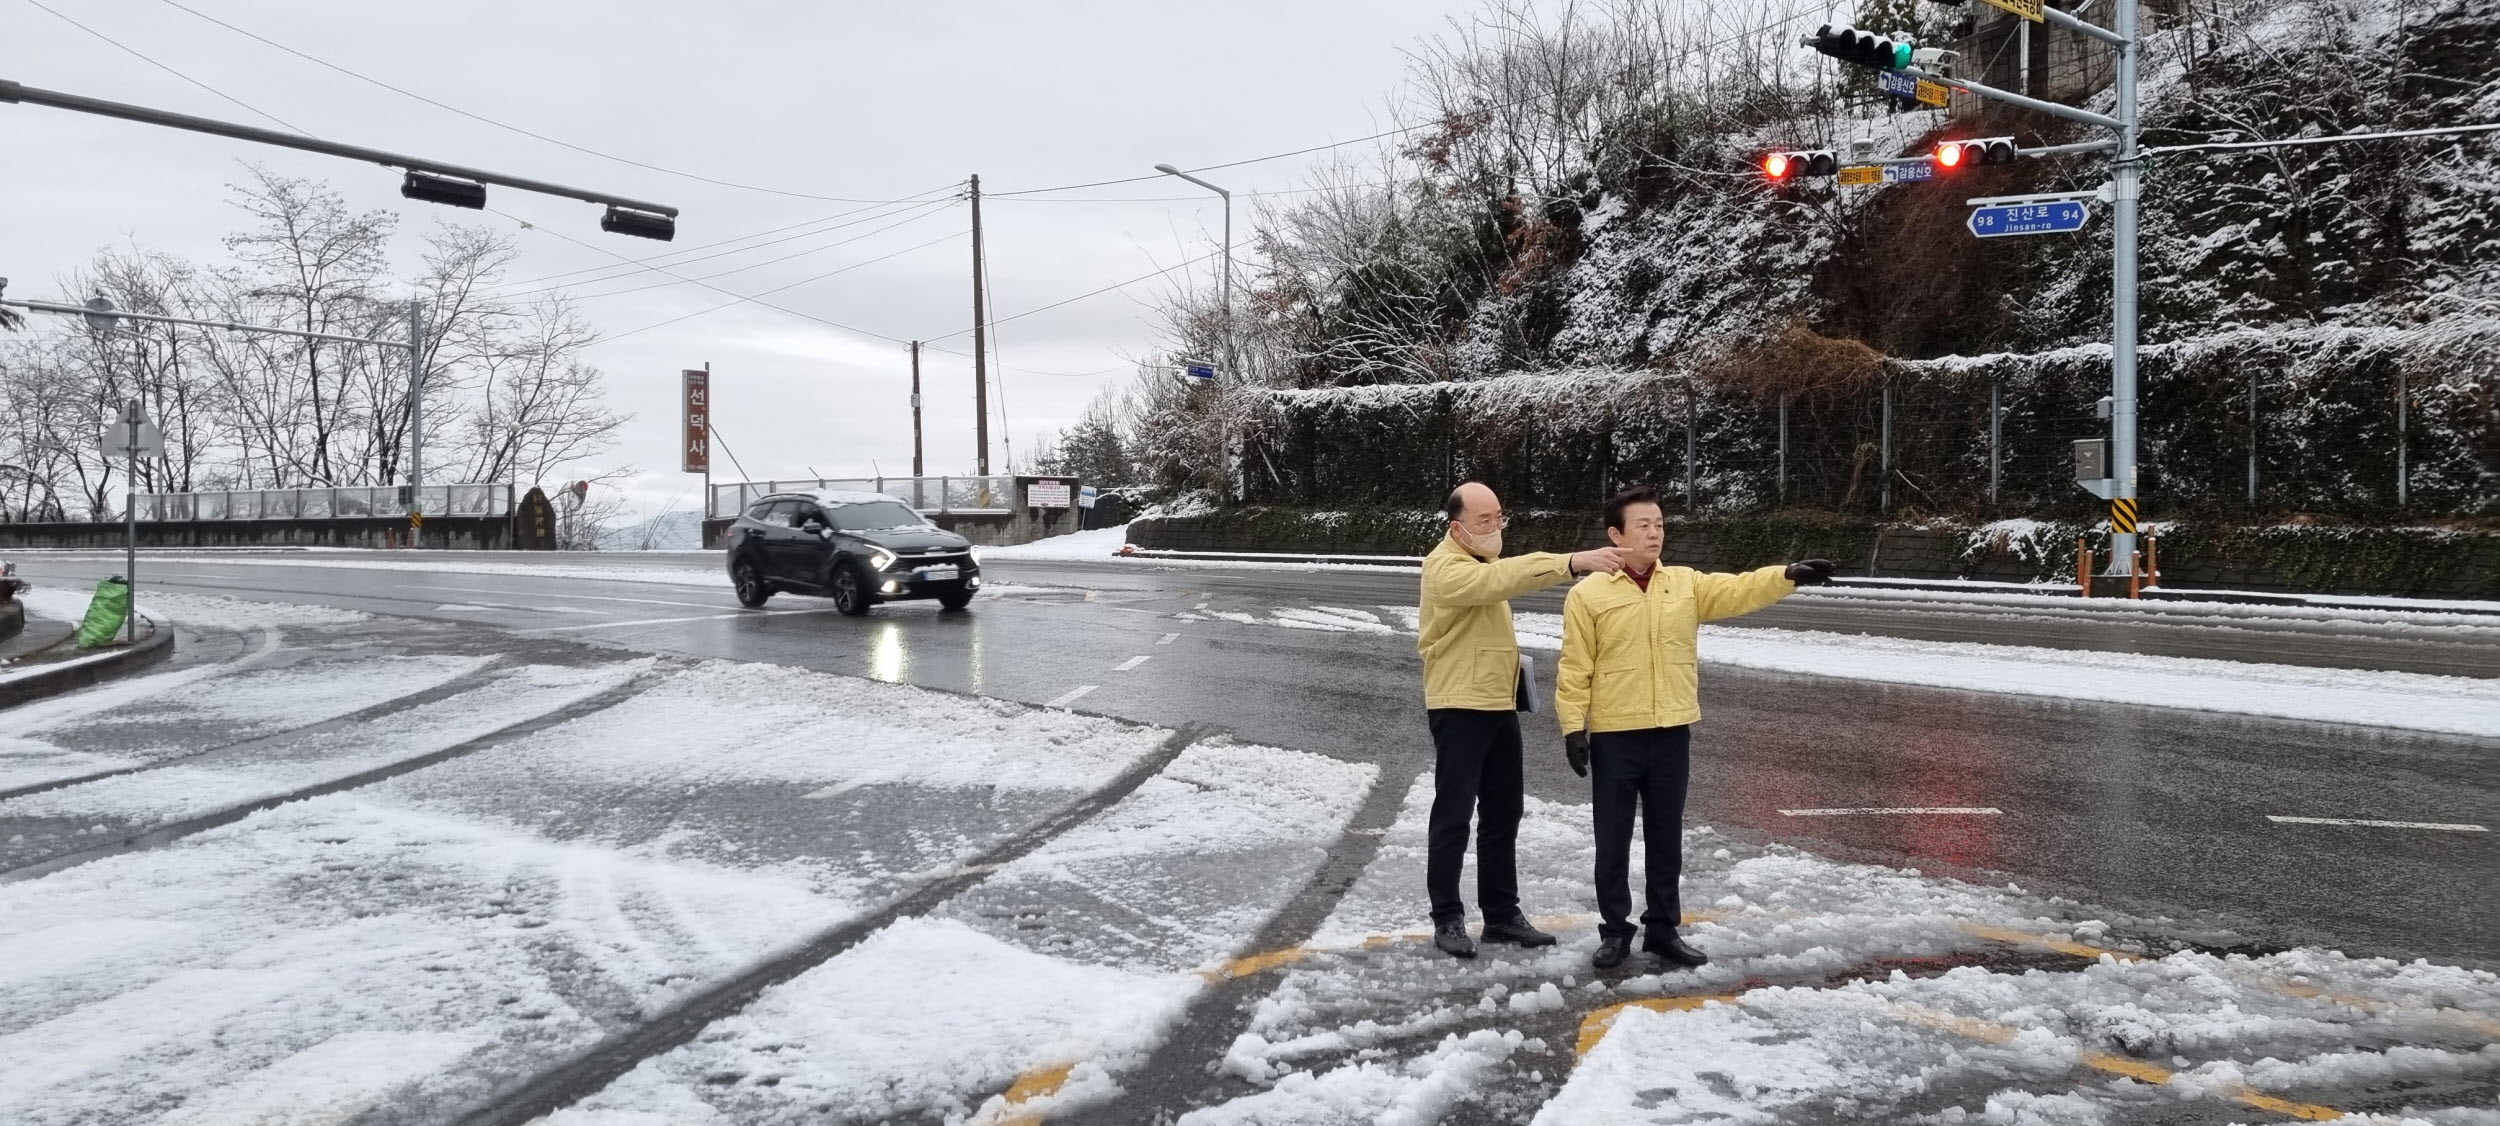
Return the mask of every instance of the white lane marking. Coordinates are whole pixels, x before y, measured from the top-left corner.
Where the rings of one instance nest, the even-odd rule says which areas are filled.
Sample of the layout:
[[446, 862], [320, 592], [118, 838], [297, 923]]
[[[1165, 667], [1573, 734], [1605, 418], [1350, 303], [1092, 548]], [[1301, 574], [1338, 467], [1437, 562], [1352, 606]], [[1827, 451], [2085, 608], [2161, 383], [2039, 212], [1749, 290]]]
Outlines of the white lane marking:
[[2272, 815], [2268, 815], [2268, 821], [2280, 823], [2360, 827], [2435, 830], [2469, 832], [2489, 832], [2488, 828], [2482, 824], [2460, 823], [2438, 823]]
[[1168, 645], [1181, 635], [1176, 632], [1170, 632], [1162, 635], [1156, 643], [1159, 645]]
[[549, 597], [579, 600], [593, 600], [706, 608], [717, 608], [721, 603], [662, 599], [641, 598], [550, 592], [527, 592], [481, 588], [468, 588], [434, 585], [418, 585], [410, 584], [399, 589], [498, 595], [509, 597]]
[[1091, 685], [1082, 685], [1050, 701], [1044, 706], [1049, 707], [1066, 707], [1095, 690], [1099, 686]]
[[1201, 601], [1193, 606], [1193, 610], [1206, 610], [1210, 603], [1206, 601]]
[[1113, 667], [1110, 671], [1119, 672], [1130, 671], [1141, 665], [1150, 659], [1150, 655], [1136, 655]]
[[451, 1064], [489, 1042], [485, 1039], [444, 1032], [355, 1031], [341, 1034], [190, 1100], [155, 1122], [157, 1126], [191, 1126], [195, 1124], [250, 1123], [266, 1126], [307, 1126], [343, 1122], [379, 1104], [403, 1088]]
[[255, 1006], [299, 985], [307, 975], [295, 971], [191, 970], [173, 973], [147, 986], [69, 1012], [0, 1038], [0, 1106], [143, 1051], [168, 1037], [199, 1032], [222, 1016]]
[[1783, 809], [1778, 810], [1783, 816], [1905, 815], [2000, 815], [2002, 810], [1992, 807], [1843, 807], [1845, 808]]
[[495, 614], [510, 612], [577, 615], [602, 613], [593, 609], [565, 606], [548, 606], [542, 607], [493, 604], [446, 603], [435, 607], [435, 613]]
[[620, 621], [560, 626], [523, 628], [509, 631], [514, 633], [547, 632], [669, 624], [761, 616], [773, 616], [797, 614], [817, 614], [837, 612], [833, 607], [820, 609], [771, 611], [765, 610], [743, 611], [697, 616]]

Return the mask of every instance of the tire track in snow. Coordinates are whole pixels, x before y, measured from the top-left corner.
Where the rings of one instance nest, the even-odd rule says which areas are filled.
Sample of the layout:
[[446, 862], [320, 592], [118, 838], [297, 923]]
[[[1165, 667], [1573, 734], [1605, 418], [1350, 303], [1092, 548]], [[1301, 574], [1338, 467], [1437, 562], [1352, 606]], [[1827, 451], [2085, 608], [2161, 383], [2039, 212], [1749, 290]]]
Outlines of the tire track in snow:
[[347, 776], [257, 799], [209, 814], [169, 823], [127, 836], [115, 842], [51, 858], [0, 873], [0, 884], [16, 883], [105, 858], [161, 846], [291, 802], [351, 790], [476, 753], [606, 709], [628, 700], [656, 679], [656, 673], [645, 673], [586, 699], [523, 718], [494, 731], [442, 749], [373, 767]]
[[1186, 725], [1169, 735], [1157, 750], [1096, 791], [874, 910], [837, 925], [710, 987], [694, 992], [646, 1021], [615, 1032], [575, 1056], [510, 1085], [452, 1119], [461, 1126], [518, 1126], [593, 1094], [647, 1060], [690, 1042], [713, 1022], [741, 1010], [766, 989], [785, 982], [849, 950], [898, 920], [926, 914], [987, 879], [993, 872], [1038, 849], [1118, 802], [1162, 771], [1207, 732]]
[[[493, 660], [451, 680], [333, 718], [255, 736], [133, 766], [111, 769], [0, 790], [0, 802], [106, 779], [182, 765], [211, 754], [256, 749], [364, 723], [449, 698], [486, 685], [499, 671], [497, 660]], [[237, 662], [237, 666], [266, 654], [275, 644]], [[277, 636], [278, 631], [271, 629], [265, 632]]]

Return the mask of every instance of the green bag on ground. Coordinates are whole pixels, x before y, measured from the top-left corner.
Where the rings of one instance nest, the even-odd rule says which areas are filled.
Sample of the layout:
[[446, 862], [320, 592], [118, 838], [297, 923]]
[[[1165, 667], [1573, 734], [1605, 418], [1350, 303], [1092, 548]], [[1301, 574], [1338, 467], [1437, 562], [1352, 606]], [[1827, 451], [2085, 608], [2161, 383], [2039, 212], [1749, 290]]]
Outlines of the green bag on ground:
[[95, 648], [112, 643], [126, 620], [131, 608], [131, 591], [127, 581], [115, 575], [101, 581], [77, 632], [77, 643], [80, 648]]

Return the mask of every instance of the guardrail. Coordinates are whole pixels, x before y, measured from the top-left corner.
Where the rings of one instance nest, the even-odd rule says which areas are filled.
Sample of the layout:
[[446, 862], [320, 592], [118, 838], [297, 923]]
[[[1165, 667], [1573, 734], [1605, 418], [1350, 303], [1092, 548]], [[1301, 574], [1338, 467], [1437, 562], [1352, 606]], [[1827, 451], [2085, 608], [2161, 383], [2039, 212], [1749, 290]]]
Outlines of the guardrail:
[[135, 499], [137, 518], [142, 521], [199, 521], [405, 517], [413, 507], [429, 516], [506, 516], [514, 510], [514, 484], [452, 484], [414, 487], [394, 486], [245, 490], [142, 494]]
[[1012, 514], [1018, 502], [1016, 477], [1010, 475], [918, 477], [824, 478], [713, 484], [705, 515], [712, 518], [733, 518], [754, 502], [774, 493], [807, 490], [844, 490], [892, 495], [924, 514]]

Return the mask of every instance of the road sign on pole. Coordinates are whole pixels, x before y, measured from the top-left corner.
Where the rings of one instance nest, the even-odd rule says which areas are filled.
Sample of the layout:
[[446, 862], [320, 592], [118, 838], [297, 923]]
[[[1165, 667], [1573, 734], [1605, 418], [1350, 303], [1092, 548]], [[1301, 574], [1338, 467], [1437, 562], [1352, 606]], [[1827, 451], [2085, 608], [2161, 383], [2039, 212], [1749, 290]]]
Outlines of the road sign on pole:
[[2034, 203], [1981, 207], [1974, 210], [1967, 221], [1968, 229], [1977, 237], [1986, 238], [2049, 233], [2071, 233], [2083, 229], [2089, 217], [2089, 208], [2082, 200], [2069, 199]]
[[1986, 0], [1990, 5], [2033, 22], [2044, 22], [2043, 0]]
[[1196, 360], [1183, 361], [1183, 373], [1187, 378], [1210, 382], [1216, 379], [1217, 369], [1211, 362]]

